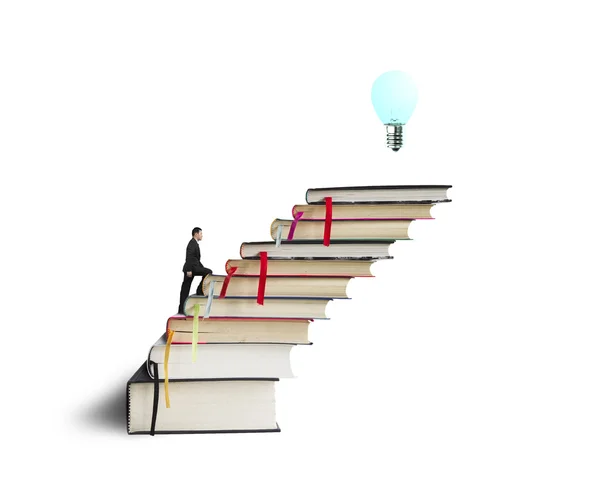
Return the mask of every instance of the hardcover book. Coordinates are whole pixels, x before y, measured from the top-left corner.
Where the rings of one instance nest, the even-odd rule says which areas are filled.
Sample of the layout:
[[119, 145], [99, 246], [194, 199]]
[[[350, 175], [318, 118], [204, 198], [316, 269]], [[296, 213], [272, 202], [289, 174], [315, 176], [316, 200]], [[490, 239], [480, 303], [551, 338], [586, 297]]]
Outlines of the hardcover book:
[[[269, 277], [278, 276], [298, 276], [302, 275], [313, 276], [334, 276], [357, 277], [374, 277], [370, 269], [376, 260], [367, 260], [353, 259], [349, 260], [339, 259], [302, 259], [288, 258], [286, 259], [269, 259], [268, 264], [268, 273]], [[260, 276], [260, 259], [229, 259], [224, 266], [227, 274], [234, 273], [237, 275]]]
[[[265, 285], [265, 295], [269, 297], [319, 297], [339, 299], [348, 298], [346, 288], [352, 277], [322, 276], [298, 276], [272, 277], [267, 274]], [[259, 278], [252, 276], [243, 276], [233, 275], [227, 281], [226, 294], [233, 296], [256, 296], [259, 285]], [[203, 291], [208, 291], [210, 283], [214, 282], [214, 295], [220, 295], [224, 288], [227, 276], [208, 274], [203, 281]]]
[[[398, 240], [409, 239], [408, 229], [413, 219], [401, 220], [390, 219], [386, 220], [377, 219], [367, 220], [342, 220], [334, 219], [331, 223], [330, 238], [348, 240]], [[293, 240], [322, 240], [325, 224], [325, 220], [300, 220], [295, 226]], [[271, 239], [276, 239], [280, 225], [282, 237], [287, 238], [294, 221], [282, 219], [276, 219], [271, 223]]]
[[[255, 343], [210, 343], [197, 346], [195, 362], [193, 358], [192, 348], [186, 344], [168, 344], [168, 359], [167, 368], [169, 380], [175, 379], [224, 378], [251, 378], [262, 377], [293, 378], [290, 353], [295, 344]], [[165, 373], [164, 360], [167, 349], [167, 334], [163, 334], [150, 349], [147, 364], [148, 375], [154, 379], [154, 373], [152, 363], [158, 364], [158, 378], [165, 379]]]
[[389, 247], [395, 240], [362, 240], [338, 240], [332, 239], [328, 246], [324, 245], [322, 240], [282, 240], [278, 246], [276, 241], [268, 242], [243, 242], [240, 247], [240, 255], [242, 259], [259, 257], [261, 252], [265, 252], [268, 258], [283, 259], [295, 258], [302, 259], [377, 259], [392, 259], [389, 253]]
[[[310, 319], [328, 319], [325, 312], [327, 304], [334, 298], [308, 297], [264, 297], [264, 304], [257, 304], [257, 296], [228, 296], [223, 298], [217, 297], [212, 298], [210, 310], [210, 317], [260, 317]], [[199, 316], [204, 317], [209, 298], [205, 295], [189, 295], [184, 304], [184, 311], [186, 316], [194, 316], [194, 305], [199, 305]]]
[[[332, 219], [353, 219], [357, 220], [380, 219], [432, 219], [431, 210], [434, 203], [390, 203], [368, 204], [360, 203], [346, 204], [332, 203]], [[321, 220], [326, 220], [326, 205], [312, 204], [310, 205], [295, 205], [292, 209], [292, 215], [295, 219], [301, 212], [300, 220], [306, 220], [316, 219]]]
[[330, 197], [333, 203], [390, 203], [399, 202], [416, 203], [423, 202], [427, 203], [452, 201], [447, 197], [447, 192], [451, 185], [382, 185], [380, 186], [351, 186], [320, 188], [311, 188], [306, 191], [306, 202], [309, 204], [317, 204], [325, 202], [325, 198]]
[[[233, 342], [311, 344], [309, 340], [309, 325], [314, 321], [310, 319], [268, 318], [233, 317], [211, 317], [198, 319], [197, 343], [229, 343]], [[193, 317], [173, 316], [167, 320], [167, 331], [173, 331], [172, 344], [191, 344], [193, 333]]]
[[167, 407], [163, 399], [165, 394], [165, 381], [158, 378], [158, 365], [153, 363], [156, 372], [154, 380], [148, 373], [145, 361], [127, 383], [127, 434], [163, 434], [281, 432], [276, 420], [275, 385], [279, 378], [229, 379], [173, 379], [168, 381], [168, 390], [171, 407]]

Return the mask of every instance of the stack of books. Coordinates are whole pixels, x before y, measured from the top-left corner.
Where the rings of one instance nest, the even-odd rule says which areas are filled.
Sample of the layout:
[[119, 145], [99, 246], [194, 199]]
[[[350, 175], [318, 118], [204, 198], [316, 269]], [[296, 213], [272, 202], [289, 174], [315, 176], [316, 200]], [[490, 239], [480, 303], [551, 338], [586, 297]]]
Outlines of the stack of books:
[[280, 432], [276, 417], [276, 382], [283, 378], [294, 378], [291, 365], [291, 349], [296, 346], [312, 344], [309, 338], [309, 327], [314, 321], [327, 320], [326, 307], [330, 301], [338, 299], [349, 300], [345, 289], [353, 277], [372, 277], [371, 266], [376, 260], [391, 259], [389, 246], [399, 240], [410, 240], [408, 229], [413, 220], [432, 219], [431, 210], [435, 204], [452, 201], [446, 196], [450, 185], [350, 186], [306, 190], [306, 204], [293, 206], [291, 219], [275, 219], [271, 224], [271, 241], [240, 243], [240, 259], [229, 259], [225, 264], [225, 275], [212, 274], [205, 277], [202, 286], [203, 295], [189, 295], [184, 306], [185, 314], [168, 317], [165, 333], [151, 347], [147, 359], [127, 383], [128, 409], [127, 430], [129, 434], [256, 432]]

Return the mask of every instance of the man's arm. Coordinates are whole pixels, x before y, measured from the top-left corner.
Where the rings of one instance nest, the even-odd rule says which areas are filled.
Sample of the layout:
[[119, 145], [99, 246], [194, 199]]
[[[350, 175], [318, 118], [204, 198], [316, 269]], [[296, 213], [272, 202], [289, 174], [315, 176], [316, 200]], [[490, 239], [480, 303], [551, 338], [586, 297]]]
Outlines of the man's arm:
[[190, 266], [194, 261], [195, 257], [195, 255], [196, 245], [191, 241], [189, 242], [187, 246], [186, 251], [186, 265]]
[[186, 256], [185, 269], [187, 277], [192, 277], [193, 275], [192, 270], [193, 272], [193, 266], [197, 260], [197, 258], [195, 254], [197, 245], [192, 241], [190, 241], [187, 246], [186, 251]]

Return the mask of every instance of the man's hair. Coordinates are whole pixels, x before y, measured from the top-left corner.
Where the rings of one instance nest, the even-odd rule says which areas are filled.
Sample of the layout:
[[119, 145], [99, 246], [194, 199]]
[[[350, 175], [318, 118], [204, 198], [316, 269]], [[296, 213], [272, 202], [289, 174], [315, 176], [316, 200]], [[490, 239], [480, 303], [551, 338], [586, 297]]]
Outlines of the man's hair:
[[196, 228], [193, 228], [192, 232], [192, 236], [193, 236], [197, 233], [202, 231], [202, 229], [198, 227], [194, 227]]

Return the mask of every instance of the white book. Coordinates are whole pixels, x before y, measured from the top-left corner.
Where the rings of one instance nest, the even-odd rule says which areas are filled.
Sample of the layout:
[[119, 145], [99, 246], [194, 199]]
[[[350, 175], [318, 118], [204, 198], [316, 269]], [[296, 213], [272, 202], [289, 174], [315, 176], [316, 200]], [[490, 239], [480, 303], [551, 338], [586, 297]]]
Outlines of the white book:
[[148, 374], [146, 365], [142, 364], [127, 384], [127, 433], [132, 434], [174, 434], [197, 433], [256, 432], [280, 432], [276, 419], [275, 385], [278, 379], [173, 379], [168, 382], [169, 404], [168, 408], [165, 399], [166, 390], [164, 380], [154, 380]]
[[[167, 370], [169, 379], [221, 378], [295, 378], [291, 366], [291, 351], [294, 344], [266, 343], [209, 343], [205, 344], [197, 344], [195, 361], [193, 361], [191, 344], [170, 344]], [[159, 379], [164, 379], [164, 362], [166, 346], [166, 332], [155, 343], [150, 349], [147, 364], [148, 374], [154, 379], [153, 363], [157, 363]]]

